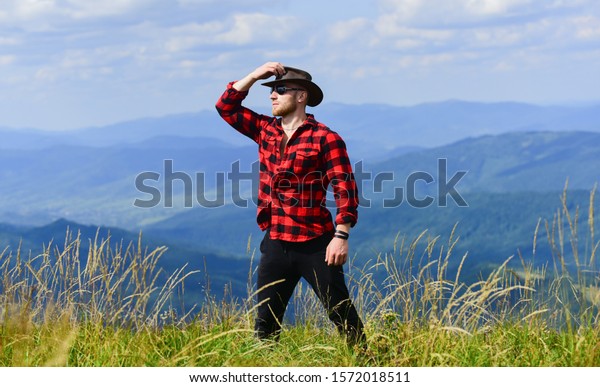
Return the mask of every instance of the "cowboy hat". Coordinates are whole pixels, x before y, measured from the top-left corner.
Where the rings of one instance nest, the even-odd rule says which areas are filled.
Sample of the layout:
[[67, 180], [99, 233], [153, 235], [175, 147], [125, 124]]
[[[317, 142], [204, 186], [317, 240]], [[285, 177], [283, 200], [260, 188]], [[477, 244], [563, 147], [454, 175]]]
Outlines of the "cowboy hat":
[[312, 82], [312, 77], [308, 72], [296, 68], [284, 66], [285, 72], [283, 75], [278, 75], [275, 80], [264, 83], [262, 85], [269, 87], [288, 82], [297, 84], [307, 89], [308, 97], [307, 105], [313, 107], [321, 103], [323, 99], [323, 93], [319, 86]]

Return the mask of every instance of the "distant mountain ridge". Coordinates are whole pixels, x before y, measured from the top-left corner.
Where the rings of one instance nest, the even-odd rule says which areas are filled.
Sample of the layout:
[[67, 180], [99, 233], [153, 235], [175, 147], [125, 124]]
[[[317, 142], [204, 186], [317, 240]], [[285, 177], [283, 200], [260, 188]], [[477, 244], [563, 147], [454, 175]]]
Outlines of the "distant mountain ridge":
[[[473, 272], [531, 247], [532, 230], [540, 217], [551, 218], [566, 182], [573, 193], [573, 205], [583, 205], [600, 177], [600, 105], [584, 107], [546, 107], [514, 103], [471, 103], [458, 100], [409, 107], [327, 104], [313, 110], [317, 119], [344, 135], [354, 167], [361, 167], [361, 204], [371, 201], [369, 208], [359, 208], [359, 223], [352, 237], [353, 249], [363, 259], [371, 259], [389, 250], [398, 234], [410, 238], [426, 229], [445, 238], [455, 224], [462, 242], [456, 253], [468, 252], [475, 259], [469, 268]], [[34, 130], [0, 130], [0, 242], [14, 251], [19, 246], [37, 251], [47, 242], [61, 243], [67, 229], [80, 230], [86, 242], [99, 231], [114, 241], [135, 241], [141, 230], [147, 246], [169, 245], [164, 270], [188, 264], [204, 273], [204, 262], [218, 287], [231, 280], [244, 291], [248, 274], [248, 247], [255, 252], [262, 236], [254, 221], [256, 210], [251, 200], [245, 208], [229, 205], [212, 209], [198, 206], [195, 198], [185, 197], [184, 174], [192, 179], [191, 196], [202, 194], [214, 199], [219, 187], [218, 177], [224, 177], [225, 200], [231, 202], [233, 190], [227, 175], [233, 172], [256, 176], [252, 171], [257, 159], [256, 144], [229, 128], [214, 111], [208, 111], [126, 122], [98, 128], [52, 133]], [[144, 180], [164, 196], [157, 207], [151, 209], [134, 207], [134, 200], [149, 197], [136, 186], [138, 176], [148, 172], [159, 178]], [[446, 207], [440, 205], [439, 186], [464, 171], [455, 187], [469, 205], [461, 208], [450, 199]], [[418, 198], [432, 197], [433, 203], [425, 208], [413, 208], [406, 200], [409, 176], [418, 176], [413, 194]], [[164, 200], [167, 172], [171, 172], [174, 206], [167, 207]], [[383, 200], [393, 198], [398, 191], [406, 195], [400, 206], [383, 208]], [[250, 200], [256, 190], [248, 180], [238, 194]], [[184, 200], [193, 198], [194, 208], [183, 208]], [[197, 187], [200, 178], [205, 178], [205, 187]], [[440, 160], [444, 160], [445, 171], [440, 171]], [[199, 279], [192, 287], [199, 291]]]
[[[396, 178], [402, 180], [415, 171], [425, 171], [437, 178], [439, 160], [444, 159], [447, 163], [448, 180], [458, 171], [467, 172], [457, 185], [463, 191], [510, 192], [519, 191], [561, 191], [567, 182], [570, 189], [590, 189], [600, 181], [600, 133], [572, 131], [574, 132], [513, 132], [500, 135], [489, 135], [464, 139], [449, 145], [418, 151], [392, 158], [372, 166], [373, 172], [392, 172]], [[435, 184], [429, 184], [430, 188], [435, 188]]]
[[[255, 143], [239, 148], [213, 139], [168, 137], [156, 137], [135, 143], [109, 147], [56, 146], [39, 150], [1, 150], [0, 157], [0, 222], [42, 225], [61, 217], [81, 223], [107, 225], [128, 229], [134, 229], [164, 220], [186, 210], [184, 206], [184, 187], [188, 188], [189, 198], [197, 208], [199, 194], [208, 199], [216, 198], [219, 178], [225, 185], [223, 189], [224, 199], [231, 202], [233, 186], [228, 177], [230, 173], [243, 173], [247, 176], [256, 166], [257, 152]], [[355, 161], [355, 171], [363, 180], [360, 188], [365, 197], [374, 199], [391, 198], [396, 187], [406, 189], [406, 179], [415, 172], [430, 174], [432, 182], [417, 181], [418, 197], [436, 192], [441, 178], [438, 160], [445, 160], [447, 180], [460, 171], [467, 173], [455, 186], [459, 192], [477, 191], [500, 192], [529, 191], [561, 191], [567, 181], [572, 189], [591, 189], [600, 179], [600, 133], [586, 132], [512, 132], [507, 134], [469, 138], [441, 147], [411, 151], [401, 150], [396, 156], [383, 161], [372, 160]], [[148, 195], [136, 187], [138, 177], [147, 172], [159, 177], [142, 181], [147, 186], [152, 186], [165, 198], [165, 184], [173, 188], [173, 207], [167, 207], [163, 199], [152, 209], [134, 207], [135, 199], [147, 199]], [[242, 197], [250, 199], [256, 188], [247, 178], [239, 192]], [[392, 176], [381, 183], [379, 192], [375, 192], [375, 179], [382, 174]], [[181, 180], [182, 173], [188, 176], [191, 187]], [[171, 182], [166, 181], [167, 173], [171, 173]]]
[[[376, 104], [351, 105], [328, 103], [311, 110], [317, 119], [343, 135], [358, 158], [378, 155], [382, 151], [387, 151], [399, 147], [435, 147], [448, 144], [467, 137], [474, 137], [488, 134], [492, 135], [515, 131], [600, 131], [600, 104], [582, 107], [564, 106], [542, 106], [511, 102], [483, 103], [451, 100], [442, 102], [426, 103], [408, 107]], [[13, 130], [0, 128], [0, 149], [39, 149], [54, 145], [69, 145], [103, 147], [139, 142], [158, 136], [200, 137], [213, 138], [235, 146], [247, 145], [249, 140], [231, 130], [220, 118], [215, 111], [210, 109], [197, 112], [134, 120], [105, 126], [66, 131], [52, 132], [29, 129], [25, 130]], [[255, 110], [260, 113], [270, 114], [268, 107]]]

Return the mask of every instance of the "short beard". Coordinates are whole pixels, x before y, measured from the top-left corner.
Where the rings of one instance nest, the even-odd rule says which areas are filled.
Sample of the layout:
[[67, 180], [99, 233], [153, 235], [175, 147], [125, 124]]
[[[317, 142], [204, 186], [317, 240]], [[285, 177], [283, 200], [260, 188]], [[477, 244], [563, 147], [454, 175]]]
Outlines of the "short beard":
[[293, 103], [289, 102], [291, 103], [282, 104], [275, 106], [272, 107], [272, 112], [273, 116], [280, 116], [282, 117], [292, 113], [295, 111], [296, 107]]

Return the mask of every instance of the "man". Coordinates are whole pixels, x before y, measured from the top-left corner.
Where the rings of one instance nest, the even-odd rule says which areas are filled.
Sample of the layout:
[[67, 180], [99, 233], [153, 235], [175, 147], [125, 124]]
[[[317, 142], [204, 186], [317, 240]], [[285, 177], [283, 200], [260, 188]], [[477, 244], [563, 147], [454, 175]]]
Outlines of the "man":
[[[338, 330], [346, 334], [350, 344], [364, 342], [363, 325], [350, 298], [344, 277], [343, 266], [348, 256], [348, 239], [351, 227], [357, 222], [358, 193], [345, 145], [339, 135], [315, 120], [314, 115], [306, 113], [306, 106], [316, 106], [323, 100], [323, 94], [308, 72], [269, 61], [238, 81], [230, 83], [215, 106], [223, 119], [238, 131], [258, 143], [260, 166], [257, 221], [261, 229], [266, 232], [260, 248], [261, 254], [257, 277], [258, 305], [255, 326], [258, 337], [277, 339], [281, 329], [281, 323], [289, 300], [300, 278], [305, 278], [320, 299]], [[275, 80], [262, 84], [271, 88], [272, 113], [274, 117], [258, 114], [241, 105], [251, 87], [258, 81], [276, 75]], [[330, 212], [326, 207], [326, 190], [330, 183], [333, 187], [337, 210], [335, 226]]]

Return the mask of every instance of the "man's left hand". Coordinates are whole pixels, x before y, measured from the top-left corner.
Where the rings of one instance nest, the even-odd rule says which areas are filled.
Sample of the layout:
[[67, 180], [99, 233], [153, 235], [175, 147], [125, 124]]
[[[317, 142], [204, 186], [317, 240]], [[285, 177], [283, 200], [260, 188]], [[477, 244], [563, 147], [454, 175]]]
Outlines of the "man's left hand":
[[348, 240], [343, 239], [334, 237], [329, 244], [326, 250], [326, 257], [325, 262], [330, 266], [339, 266], [345, 264], [347, 260], [349, 247]]

